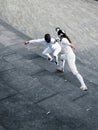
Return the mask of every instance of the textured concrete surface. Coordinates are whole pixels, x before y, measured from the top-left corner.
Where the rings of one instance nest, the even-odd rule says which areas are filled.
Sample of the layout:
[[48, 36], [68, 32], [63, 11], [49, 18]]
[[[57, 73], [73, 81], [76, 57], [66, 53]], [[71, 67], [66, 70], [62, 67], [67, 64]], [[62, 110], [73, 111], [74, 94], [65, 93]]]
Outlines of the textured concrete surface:
[[[78, 67], [81, 72], [88, 87], [88, 91], [84, 92], [79, 89], [80, 85], [76, 78], [72, 74], [69, 70], [68, 66], [66, 66], [65, 74], [56, 73], [56, 66], [52, 63], [43, 58], [40, 52], [42, 50], [43, 46], [40, 49], [35, 43], [32, 47], [32, 49], [29, 49], [23, 45], [23, 41], [30, 38], [16, 30], [12, 27], [4, 22], [5, 21], [0, 20], [0, 28], [1, 32], [0, 36], [3, 36], [0, 40], [0, 130], [47, 130], [97, 130], [98, 128], [98, 83], [97, 79], [98, 75], [97, 71], [93, 69], [93, 64], [89, 66], [85, 62], [81, 64], [81, 55], [78, 56], [77, 63]], [[5, 41], [7, 42], [8, 37], [9, 39], [8, 43], [6, 46], [4, 42]], [[89, 56], [87, 51], [87, 55], [89, 59]], [[95, 54], [98, 51], [94, 51]], [[96, 65], [98, 61], [95, 61]], [[98, 69], [98, 67], [95, 68]], [[13, 38], [14, 35], [14, 40]]]
[[[7, 0], [4, 1], [0, 0], [0, 17], [1, 15], [0, 24], [0, 130], [98, 130], [98, 56], [97, 58], [98, 50], [98, 21], [98, 1], [90, 0], [84, 0], [72, 1], [74, 0], [53, 1], [54, 0], [47, 1], [41, 0], [43, 1], [22, 1], [10, 0], [10, 2]], [[76, 46], [75, 52], [77, 56], [76, 63], [80, 72], [83, 76], [86, 83], [88, 87], [88, 91], [84, 91], [80, 90], [80, 84], [77, 80], [72, 74], [66, 63], [65, 72], [63, 74], [56, 72], [56, 66], [52, 63], [43, 58], [41, 52], [43, 50], [43, 46], [34, 44], [30, 46], [26, 47], [22, 44], [25, 40], [32, 39], [28, 36], [41, 37], [47, 30], [52, 34], [54, 34], [54, 27], [59, 25], [65, 28], [71, 36]], [[37, 31], [35, 32], [31, 28], [31, 24]], [[39, 15], [43, 13], [43, 17], [39, 19]], [[27, 12], [23, 11], [22, 6]], [[25, 17], [29, 19], [26, 22]], [[17, 30], [21, 30], [24, 34], [19, 31]], [[41, 5], [40, 7], [34, 5]], [[34, 20], [31, 20], [33, 16]], [[61, 22], [59, 18], [63, 20]], [[52, 7], [52, 12], [50, 11]], [[51, 20], [49, 19], [51, 15]], [[6, 23], [7, 21], [10, 25]], [[48, 23], [50, 25], [47, 27]], [[30, 35], [29, 36], [25, 35], [26, 34]], [[48, 15], [45, 13], [48, 12]], [[46, 18], [48, 21], [47, 23]], [[2, 21], [5, 20], [6, 22]]]

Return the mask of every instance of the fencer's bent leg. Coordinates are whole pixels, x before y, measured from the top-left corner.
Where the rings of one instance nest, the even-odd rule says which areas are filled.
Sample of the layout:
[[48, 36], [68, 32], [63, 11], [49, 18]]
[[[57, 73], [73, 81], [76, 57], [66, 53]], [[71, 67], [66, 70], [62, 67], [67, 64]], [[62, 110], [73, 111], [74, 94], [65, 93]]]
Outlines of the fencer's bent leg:
[[50, 62], [52, 60], [52, 56], [49, 54], [52, 53], [49, 47], [48, 47], [41, 53], [46, 56], [50, 59]]
[[62, 48], [60, 48], [56, 49], [53, 53], [54, 59], [56, 61], [54, 61], [57, 65], [58, 63], [58, 54], [60, 53], [61, 49]]

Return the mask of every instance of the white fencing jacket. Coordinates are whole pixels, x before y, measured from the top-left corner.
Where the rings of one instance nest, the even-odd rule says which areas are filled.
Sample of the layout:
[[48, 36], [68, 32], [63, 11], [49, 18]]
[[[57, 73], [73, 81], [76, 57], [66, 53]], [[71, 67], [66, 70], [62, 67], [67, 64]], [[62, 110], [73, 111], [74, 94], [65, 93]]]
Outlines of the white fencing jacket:
[[41, 43], [45, 44], [53, 51], [55, 51], [57, 49], [61, 49], [61, 47], [57, 41], [56, 43], [54, 38], [51, 38], [51, 42], [49, 43], [46, 42], [44, 38], [40, 39], [38, 39], [30, 40], [29, 43]]

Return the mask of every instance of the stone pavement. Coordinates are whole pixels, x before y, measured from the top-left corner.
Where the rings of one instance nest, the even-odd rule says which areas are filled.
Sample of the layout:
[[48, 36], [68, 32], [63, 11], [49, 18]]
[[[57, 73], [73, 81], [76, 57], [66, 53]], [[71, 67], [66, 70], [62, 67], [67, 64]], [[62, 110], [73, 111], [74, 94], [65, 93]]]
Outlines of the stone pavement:
[[[77, 56], [77, 62], [78, 68], [81, 73], [84, 77], [84, 79], [88, 87], [88, 91], [83, 91], [79, 89], [80, 85], [76, 78], [72, 74], [67, 65], [66, 68], [65, 73], [61, 74], [56, 72], [56, 68], [55, 64], [51, 63], [41, 56], [41, 52], [44, 46], [37, 47], [40, 46], [35, 44], [29, 47], [33, 49], [26, 48], [23, 44], [24, 41], [31, 38], [27, 36], [18, 31], [0, 19], [0, 130], [98, 130], [98, 67], [98, 62], [96, 59], [95, 69], [93, 68], [93, 64], [85, 64], [81, 61], [82, 55]], [[90, 58], [89, 52], [85, 52], [86, 58]], [[93, 52], [98, 54], [97, 49]], [[85, 56], [84, 59], [85, 61]]]

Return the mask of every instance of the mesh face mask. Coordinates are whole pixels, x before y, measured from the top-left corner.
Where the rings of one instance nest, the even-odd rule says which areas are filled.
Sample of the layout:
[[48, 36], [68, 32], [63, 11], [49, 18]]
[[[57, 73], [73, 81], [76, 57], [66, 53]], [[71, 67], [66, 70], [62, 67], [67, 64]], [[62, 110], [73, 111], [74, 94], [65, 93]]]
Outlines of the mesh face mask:
[[45, 41], [48, 43], [51, 42], [51, 38], [50, 34], [45, 34], [44, 39], [45, 37]]

